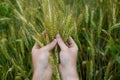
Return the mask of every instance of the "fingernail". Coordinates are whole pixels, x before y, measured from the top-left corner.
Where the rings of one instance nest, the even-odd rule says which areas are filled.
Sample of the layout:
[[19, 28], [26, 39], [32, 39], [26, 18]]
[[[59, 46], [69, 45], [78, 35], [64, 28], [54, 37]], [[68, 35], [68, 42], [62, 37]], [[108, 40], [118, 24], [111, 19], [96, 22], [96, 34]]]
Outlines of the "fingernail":
[[60, 36], [61, 35], [57, 34], [56, 38], [60, 38]]

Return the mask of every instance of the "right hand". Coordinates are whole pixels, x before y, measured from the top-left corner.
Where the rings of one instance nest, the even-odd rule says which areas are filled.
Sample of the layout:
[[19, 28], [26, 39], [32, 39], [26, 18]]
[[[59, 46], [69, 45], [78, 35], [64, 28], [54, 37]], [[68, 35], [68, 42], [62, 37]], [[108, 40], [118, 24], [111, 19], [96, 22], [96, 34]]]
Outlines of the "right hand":
[[78, 48], [76, 44], [72, 38], [70, 37], [67, 42], [67, 46], [62, 39], [59, 34], [56, 36], [56, 39], [58, 43], [58, 45], [59, 45], [61, 50], [60, 53], [60, 61], [59, 68], [62, 78], [62, 80], [79, 80], [77, 72], [77, 58]]

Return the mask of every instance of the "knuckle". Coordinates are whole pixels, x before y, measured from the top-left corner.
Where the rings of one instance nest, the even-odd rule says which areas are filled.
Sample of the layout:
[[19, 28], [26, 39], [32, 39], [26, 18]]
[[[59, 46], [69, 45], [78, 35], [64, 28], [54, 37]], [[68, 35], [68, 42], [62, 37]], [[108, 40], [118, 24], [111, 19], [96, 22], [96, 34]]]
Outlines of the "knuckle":
[[74, 51], [78, 51], [78, 47], [76, 45], [74, 48]]
[[61, 50], [64, 51], [68, 51], [69, 48], [67, 47], [65, 47]]
[[38, 52], [43, 52], [47, 51], [47, 50], [46, 46], [44, 46], [38, 50], [40, 51]]
[[41, 51], [48, 51], [48, 47], [46, 46], [42, 46], [44, 47], [40, 48]]
[[78, 47], [75, 47], [71, 49], [73, 52], [78, 52], [79, 48], [78, 50]]

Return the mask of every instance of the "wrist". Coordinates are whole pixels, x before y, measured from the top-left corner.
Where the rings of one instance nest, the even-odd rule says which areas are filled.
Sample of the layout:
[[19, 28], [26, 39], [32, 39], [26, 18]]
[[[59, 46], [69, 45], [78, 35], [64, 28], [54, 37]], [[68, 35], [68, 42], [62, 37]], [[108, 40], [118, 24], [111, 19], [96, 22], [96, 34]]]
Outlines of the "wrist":
[[52, 71], [51, 67], [48, 67], [44, 69], [42, 68], [43, 69], [38, 68], [34, 70], [33, 77], [33, 79], [31, 80], [51, 80], [52, 72]]
[[63, 80], [79, 80], [77, 70], [75, 66], [71, 67], [66, 67], [62, 68], [61, 75], [61, 76]]
[[38, 71], [34, 71], [33, 75], [32, 80], [39, 80], [39, 75]]

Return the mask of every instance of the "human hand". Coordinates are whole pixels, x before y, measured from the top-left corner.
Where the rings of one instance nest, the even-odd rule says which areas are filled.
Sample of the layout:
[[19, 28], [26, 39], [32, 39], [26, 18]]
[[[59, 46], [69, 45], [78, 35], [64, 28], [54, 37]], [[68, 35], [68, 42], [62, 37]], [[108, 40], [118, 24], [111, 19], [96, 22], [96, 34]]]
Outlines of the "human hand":
[[77, 59], [78, 47], [77, 46], [73, 39], [70, 37], [67, 42], [67, 45], [66, 45], [60, 36], [61, 35], [57, 35], [56, 38], [57, 41], [59, 46], [60, 46], [61, 51], [60, 52], [60, 63], [59, 67], [61, 75], [63, 80], [79, 80], [77, 72], [77, 68], [76, 70], [77, 67], [77, 63], [76, 65]]
[[52, 72], [51, 65], [49, 63], [50, 52], [49, 51], [53, 49], [55, 46], [57, 42], [55, 38], [52, 42], [45, 46], [41, 48], [36, 44], [33, 46], [32, 51], [32, 57], [33, 65], [34, 69], [33, 78], [32, 80], [51, 80]]

